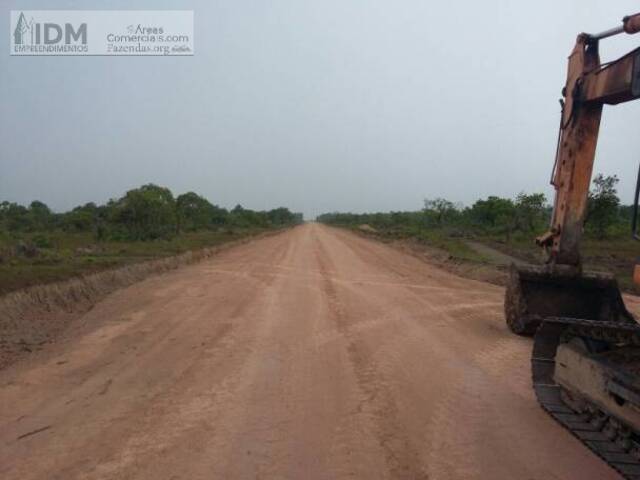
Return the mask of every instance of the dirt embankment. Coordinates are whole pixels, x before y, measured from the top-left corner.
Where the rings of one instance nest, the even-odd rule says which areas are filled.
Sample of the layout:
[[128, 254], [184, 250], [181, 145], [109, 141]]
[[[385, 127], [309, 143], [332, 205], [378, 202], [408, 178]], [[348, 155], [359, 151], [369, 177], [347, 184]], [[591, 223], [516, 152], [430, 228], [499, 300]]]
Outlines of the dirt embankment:
[[[140, 281], [151, 275], [165, 272], [209, 258], [222, 250], [252, 240], [248, 237], [213, 247], [201, 249], [171, 257], [143, 262], [79, 277], [69, 280], [31, 287], [9, 293], [0, 297], [0, 369], [35, 351], [41, 350], [44, 346], [59, 337], [75, 319], [92, 308], [94, 304], [113, 291]], [[266, 232], [253, 237], [254, 238], [271, 235], [278, 232]]]

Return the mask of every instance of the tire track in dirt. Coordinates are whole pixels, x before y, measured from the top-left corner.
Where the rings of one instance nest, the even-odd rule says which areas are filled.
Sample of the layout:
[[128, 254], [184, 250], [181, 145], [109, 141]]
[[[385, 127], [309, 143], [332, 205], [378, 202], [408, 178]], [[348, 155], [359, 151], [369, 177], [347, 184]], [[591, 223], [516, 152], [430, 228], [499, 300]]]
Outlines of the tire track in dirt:
[[330, 314], [336, 325], [338, 330], [347, 341], [347, 349], [351, 365], [355, 374], [363, 396], [354, 413], [360, 415], [372, 416], [377, 428], [375, 433], [385, 454], [387, 464], [391, 478], [400, 479], [427, 479], [428, 477], [419, 464], [419, 456], [409, 441], [403, 434], [402, 424], [397, 418], [398, 409], [383, 376], [379, 372], [373, 358], [351, 333], [351, 326], [347, 314], [340, 301], [338, 292], [331, 277], [328, 272], [334, 270], [331, 265], [329, 255], [321, 242], [316, 242], [316, 256], [317, 262], [323, 275], [323, 287], [329, 302]]

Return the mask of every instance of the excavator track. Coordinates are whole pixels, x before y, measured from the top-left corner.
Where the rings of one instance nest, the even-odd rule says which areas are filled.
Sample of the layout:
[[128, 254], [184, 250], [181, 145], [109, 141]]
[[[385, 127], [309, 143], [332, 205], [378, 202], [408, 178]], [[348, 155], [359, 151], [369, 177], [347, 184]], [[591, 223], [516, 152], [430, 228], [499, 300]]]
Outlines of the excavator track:
[[[580, 412], [575, 411], [563, 399], [563, 389], [554, 379], [557, 349], [563, 337], [569, 336], [584, 337], [602, 341], [640, 345], [640, 326], [632, 321], [619, 322], [586, 320], [570, 318], [551, 317], [544, 320], [536, 334], [532, 357], [532, 377], [534, 390], [539, 403], [553, 418], [626, 479], [633, 480], [640, 480], [640, 446], [636, 441], [640, 432], [634, 431], [618, 419], [608, 414], [593, 403], [589, 403], [587, 409]], [[633, 432], [633, 439], [629, 432]]]

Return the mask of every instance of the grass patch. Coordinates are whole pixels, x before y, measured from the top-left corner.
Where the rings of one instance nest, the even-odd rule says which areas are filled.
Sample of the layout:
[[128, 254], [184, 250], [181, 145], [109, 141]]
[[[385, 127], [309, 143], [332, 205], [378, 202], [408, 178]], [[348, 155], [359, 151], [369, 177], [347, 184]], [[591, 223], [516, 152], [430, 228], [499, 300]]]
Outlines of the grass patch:
[[[376, 228], [365, 229], [353, 224], [350, 228], [385, 241], [404, 239], [413, 239], [446, 252], [450, 255], [450, 260], [492, 265], [491, 259], [473, 249], [467, 242], [471, 240], [485, 245], [507, 255], [531, 264], [542, 264], [544, 260], [543, 252], [534, 242], [535, 234], [516, 233], [507, 239], [504, 234], [499, 235], [479, 232], [462, 232], [458, 230], [445, 228], [427, 228], [415, 226], [398, 226], [391, 228]], [[622, 290], [631, 293], [640, 294], [640, 288], [633, 283], [633, 270], [636, 263], [640, 261], [640, 243], [625, 235], [620, 235], [601, 240], [586, 236], [583, 240], [581, 247], [585, 269], [611, 272], [615, 275]]]
[[[589, 237], [584, 238], [581, 246], [584, 268], [588, 270], [606, 271], [615, 275], [622, 290], [640, 295], [640, 289], [633, 282], [633, 269], [639, 259], [640, 243], [627, 236], [619, 236], [600, 240]], [[532, 264], [540, 264], [544, 262], [544, 257], [540, 248], [535, 245], [533, 236], [520, 234], [507, 241], [503, 237], [489, 236], [476, 236], [475, 240], [486, 244], [508, 255], [515, 257]]]
[[413, 239], [428, 246], [444, 251], [449, 255], [451, 260], [464, 261], [478, 263], [490, 263], [487, 257], [471, 248], [460, 234], [456, 230], [440, 229], [429, 229], [407, 226], [400, 226], [395, 228], [371, 230], [364, 229], [359, 226], [351, 226], [350, 228], [376, 237], [383, 240], [388, 241], [407, 239]]
[[454, 236], [446, 231], [436, 230], [426, 230], [421, 232], [416, 238], [427, 245], [446, 251], [452, 260], [464, 261], [478, 263], [490, 263], [488, 258], [472, 248], [462, 239]]
[[234, 228], [220, 230], [185, 233], [172, 239], [141, 242], [108, 241], [96, 242], [90, 233], [75, 233], [55, 232], [43, 234], [39, 233], [18, 236], [0, 235], [0, 295], [31, 286], [56, 282], [117, 267], [129, 265], [149, 260], [170, 257], [186, 252], [214, 246], [260, 233], [267, 230], [262, 228]]

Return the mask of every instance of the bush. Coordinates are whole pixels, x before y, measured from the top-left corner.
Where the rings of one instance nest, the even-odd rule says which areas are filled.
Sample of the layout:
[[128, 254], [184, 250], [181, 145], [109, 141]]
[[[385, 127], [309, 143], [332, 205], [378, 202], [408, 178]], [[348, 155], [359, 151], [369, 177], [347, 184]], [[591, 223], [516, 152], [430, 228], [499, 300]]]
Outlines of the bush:
[[31, 240], [34, 246], [41, 249], [50, 248], [52, 247], [52, 243], [50, 238], [47, 236], [43, 234], [38, 234], [34, 236], [33, 236]]

